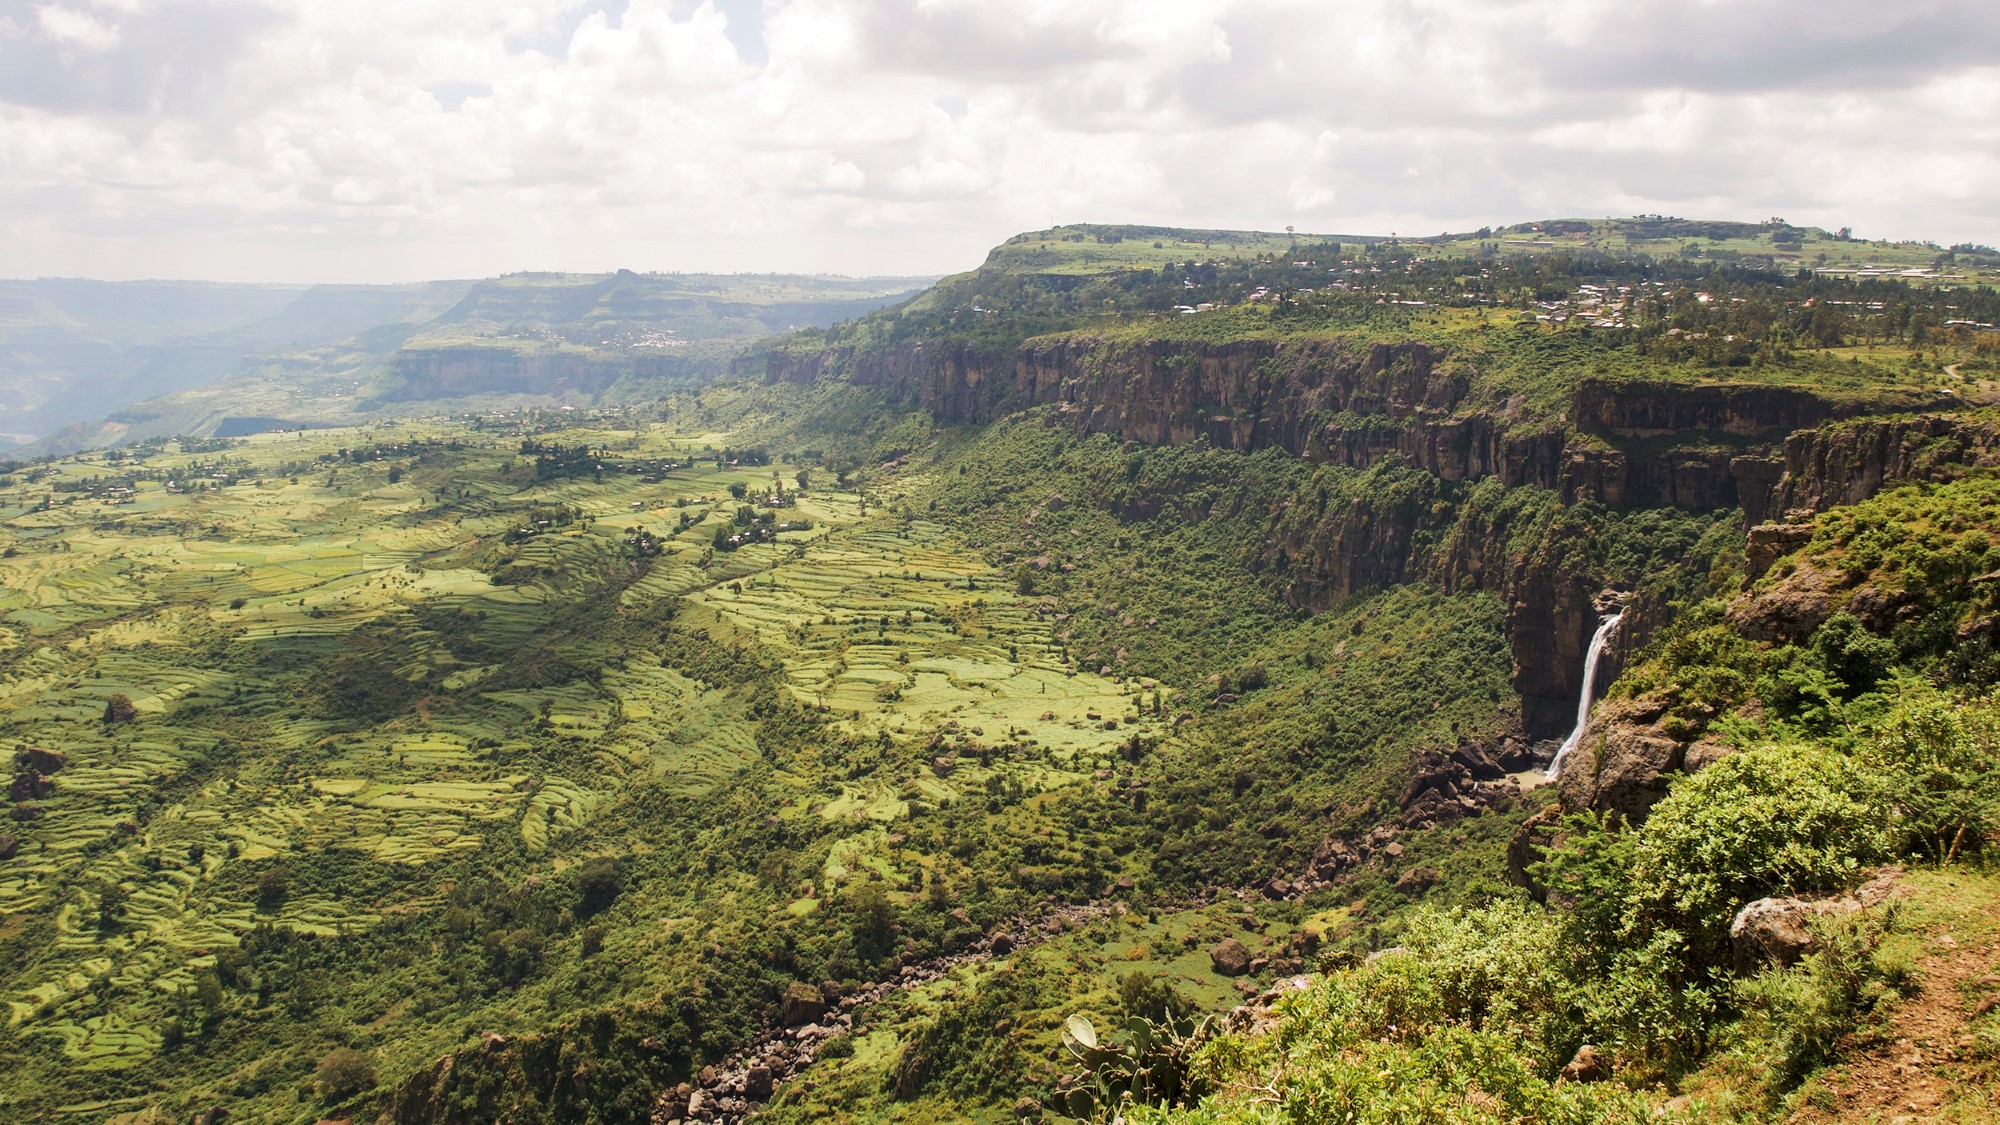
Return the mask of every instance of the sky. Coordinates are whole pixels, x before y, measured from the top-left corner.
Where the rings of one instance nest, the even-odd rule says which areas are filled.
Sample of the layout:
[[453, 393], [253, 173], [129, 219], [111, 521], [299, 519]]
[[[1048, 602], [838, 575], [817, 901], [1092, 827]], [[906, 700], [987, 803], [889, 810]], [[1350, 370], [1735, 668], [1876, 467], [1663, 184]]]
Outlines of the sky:
[[968, 269], [1011, 233], [1079, 221], [1410, 236], [1539, 218], [1656, 214], [1853, 227], [1858, 236], [2000, 243], [2000, 4], [1990, 0], [406, 0], [0, 0], [0, 275], [370, 282], [482, 276], [529, 269], [933, 274]]

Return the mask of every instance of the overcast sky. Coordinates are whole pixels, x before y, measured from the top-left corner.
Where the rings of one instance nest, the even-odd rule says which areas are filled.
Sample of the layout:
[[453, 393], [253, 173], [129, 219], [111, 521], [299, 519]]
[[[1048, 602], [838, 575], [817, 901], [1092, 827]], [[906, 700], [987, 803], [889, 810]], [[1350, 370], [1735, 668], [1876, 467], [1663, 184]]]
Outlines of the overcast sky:
[[1366, 233], [1435, 233], [1534, 218], [1648, 213], [1852, 226], [1859, 235], [2000, 243], [2000, 2], [1988, 0], [420, 0], [0, 0], [0, 275], [388, 281], [561, 268], [930, 274], [967, 268], [1009, 233], [1080, 221]]

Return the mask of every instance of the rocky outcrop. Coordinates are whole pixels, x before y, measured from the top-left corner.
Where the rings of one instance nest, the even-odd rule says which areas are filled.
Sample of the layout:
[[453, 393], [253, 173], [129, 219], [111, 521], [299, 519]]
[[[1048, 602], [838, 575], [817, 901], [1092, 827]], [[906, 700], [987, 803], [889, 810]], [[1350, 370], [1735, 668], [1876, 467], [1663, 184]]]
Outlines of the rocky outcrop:
[[1882, 905], [1904, 893], [1901, 869], [1889, 868], [1878, 872], [1851, 893], [1819, 899], [1768, 897], [1748, 903], [1737, 912], [1729, 929], [1734, 970], [1740, 975], [1750, 975], [1767, 966], [1793, 964], [1817, 948], [1818, 940], [1813, 924], [1822, 919], [1843, 916]]
[[1803, 562], [1779, 580], [1745, 595], [1732, 604], [1728, 612], [1728, 621], [1747, 638], [1759, 642], [1791, 643], [1803, 640], [1819, 627], [1834, 610], [1836, 598], [1844, 584], [1840, 575]]
[[1867, 499], [1889, 484], [1910, 481], [1945, 481], [2000, 464], [2000, 421], [1954, 414], [1929, 414], [1912, 417], [1861, 419], [1790, 434], [1779, 457], [1738, 457], [1732, 464], [1747, 523], [1796, 522], [1789, 513], [1809, 514]]
[[1664, 728], [1665, 705], [1656, 699], [1613, 700], [1599, 705], [1591, 717], [1581, 740], [1570, 754], [1556, 784], [1565, 810], [1614, 813], [1634, 824], [1643, 822], [1657, 802], [1665, 797], [1671, 777], [1683, 771], [1688, 745]]
[[1884, 389], [1869, 395], [1827, 396], [1804, 387], [1753, 383], [1687, 383], [1658, 380], [1589, 378], [1579, 383], [1573, 399], [1572, 422], [1578, 429], [1591, 434], [1629, 438], [1651, 438], [1704, 430], [1744, 437], [1778, 436], [1838, 418], [1921, 409], [1939, 402], [1937, 394]]

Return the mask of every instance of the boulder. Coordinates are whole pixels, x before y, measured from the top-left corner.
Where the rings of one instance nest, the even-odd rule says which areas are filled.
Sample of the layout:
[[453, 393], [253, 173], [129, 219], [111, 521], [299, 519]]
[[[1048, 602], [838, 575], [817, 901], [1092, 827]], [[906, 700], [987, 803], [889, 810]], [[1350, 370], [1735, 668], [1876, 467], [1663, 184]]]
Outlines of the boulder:
[[1249, 971], [1252, 958], [1249, 950], [1239, 939], [1227, 938], [1220, 942], [1210, 950], [1211, 963], [1215, 972], [1227, 976], [1239, 976]]
[[69, 762], [67, 756], [64, 752], [38, 747], [29, 747], [21, 754], [25, 759], [25, 765], [34, 770], [44, 774], [54, 774], [65, 768]]
[[1653, 806], [1666, 795], [1670, 777], [1683, 769], [1687, 746], [1660, 727], [1665, 705], [1658, 700], [1638, 699], [1610, 701], [1597, 706], [1578, 744], [1565, 761], [1557, 782], [1563, 808], [1572, 811], [1616, 812], [1634, 825], [1643, 822]]
[[1015, 947], [1015, 941], [1011, 936], [1003, 933], [994, 936], [991, 945], [992, 953], [996, 956], [1004, 956], [1010, 953]]
[[17, 838], [11, 835], [0, 834], [0, 861], [11, 859], [17, 855], [19, 843]]
[[1834, 595], [1841, 585], [1839, 577], [1807, 563], [1801, 565], [1778, 581], [1740, 597], [1728, 610], [1728, 621], [1751, 640], [1782, 643], [1798, 642], [1809, 635], [1832, 614]]
[[1562, 1080], [1573, 1082], [1600, 1082], [1610, 1079], [1612, 1070], [1610, 1057], [1593, 1046], [1587, 1044], [1580, 1047], [1569, 1063], [1564, 1066], [1560, 1074]]
[[783, 998], [780, 1016], [782, 1024], [789, 1029], [816, 1022], [826, 1011], [825, 1001], [819, 988], [802, 982], [794, 982], [787, 986]]
[[1901, 869], [1892, 867], [1881, 869], [1848, 894], [1812, 900], [1786, 897], [1768, 897], [1745, 904], [1733, 918], [1730, 933], [1733, 968], [1740, 975], [1751, 975], [1767, 965], [1792, 965], [1818, 946], [1810, 924], [1816, 919], [1850, 914], [1877, 906], [1902, 894]]
[[1808, 924], [1815, 915], [1812, 903], [1796, 898], [1767, 897], [1747, 904], [1735, 915], [1730, 930], [1732, 957], [1735, 970], [1739, 975], [1750, 975], [1766, 965], [1791, 965], [1813, 949], [1814, 939]]
[[767, 1100], [773, 1092], [773, 1076], [769, 1066], [751, 1066], [745, 1073], [743, 1083], [743, 1094], [752, 1100], [761, 1101]]

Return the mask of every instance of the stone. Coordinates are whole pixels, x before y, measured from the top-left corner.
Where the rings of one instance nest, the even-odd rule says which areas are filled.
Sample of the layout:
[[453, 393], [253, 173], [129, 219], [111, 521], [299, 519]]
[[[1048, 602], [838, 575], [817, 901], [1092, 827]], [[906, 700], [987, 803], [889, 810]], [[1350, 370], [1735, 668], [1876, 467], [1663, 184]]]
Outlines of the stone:
[[0, 834], [0, 861], [14, 858], [18, 852], [19, 842], [17, 838], [11, 835]]
[[1817, 946], [1809, 924], [1814, 918], [1849, 914], [1879, 906], [1904, 893], [1901, 867], [1883, 867], [1848, 894], [1812, 900], [1793, 898], [1764, 898], [1745, 905], [1732, 920], [1730, 931], [1733, 968], [1739, 975], [1748, 975], [1767, 965], [1791, 965]]
[[744, 1073], [743, 1092], [746, 1097], [758, 1101], [768, 1100], [773, 1090], [773, 1075], [769, 1067], [759, 1065], [751, 1067]]
[[1666, 707], [1661, 700], [1645, 698], [1602, 702], [1592, 714], [1582, 738], [1566, 760], [1556, 783], [1564, 809], [1571, 811], [1594, 811], [1616, 813], [1634, 825], [1644, 822], [1654, 804], [1665, 797], [1671, 777], [1682, 770], [1687, 747], [1661, 727]]
[[1749, 639], [1766, 642], [1787, 643], [1800, 641], [1813, 632], [1832, 612], [1833, 595], [1840, 585], [1839, 577], [1809, 564], [1803, 564], [1776, 582], [1741, 597], [1728, 610], [1728, 621]]
[[826, 1004], [819, 988], [802, 982], [794, 982], [787, 986], [783, 997], [780, 1016], [781, 1023], [788, 1028], [794, 1028], [817, 1021], [826, 1011]]
[[1811, 903], [1801, 899], [1768, 897], [1747, 904], [1739, 910], [1731, 924], [1730, 933], [1733, 966], [1738, 975], [1749, 975], [1767, 965], [1791, 965], [1813, 949], [1814, 939], [1807, 925], [1814, 915]]
[[1232, 938], [1226, 938], [1213, 947], [1209, 953], [1213, 970], [1225, 976], [1240, 976], [1249, 970], [1252, 958], [1249, 949], [1239, 940]]
[[1010, 953], [1015, 947], [1014, 939], [1009, 935], [1003, 933], [995, 935], [991, 944], [992, 953], [996, 956], [1004, 956]]
[[1593, 1046], [1587, 1044], [1580, 1047], [1570, 1062], [1563, 1067], [1560, 1076], [1565, 1081], [1586, 1083], [1605, 1081], [1611, 1077], [1612, 1070], [1610, 1058]]
[[963, 907], [955, 907], [947, 913], [947, 917], [957, 925], [971, 925], [971, 917]]

